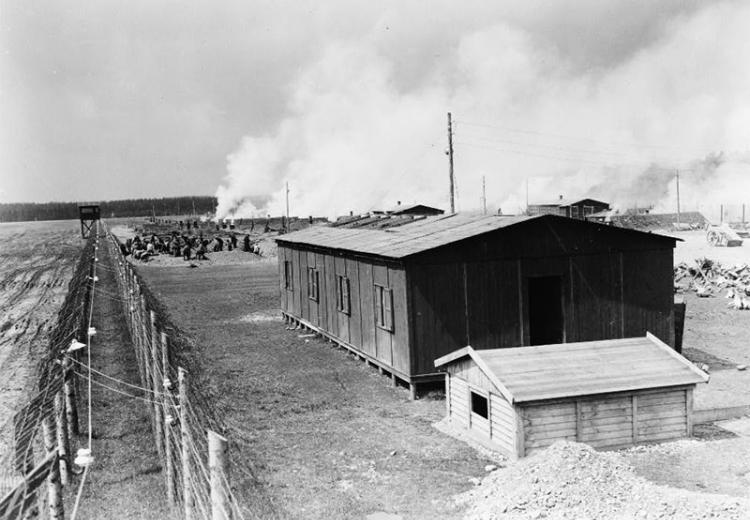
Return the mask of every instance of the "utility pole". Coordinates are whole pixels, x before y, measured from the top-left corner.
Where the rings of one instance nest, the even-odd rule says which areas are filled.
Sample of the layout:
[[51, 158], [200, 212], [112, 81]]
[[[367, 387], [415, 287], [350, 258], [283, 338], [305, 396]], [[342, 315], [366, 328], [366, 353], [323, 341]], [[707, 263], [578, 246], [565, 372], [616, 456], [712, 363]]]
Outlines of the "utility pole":
[[450, 208], [451, 214], [455, 214], [454, 185], [454, 171], [453, 148], [453, 144], [452, 119], [451, 114], [449, 111], [447, 115], [448, 127], [448, 149], [446, 152], [448, 156], [449, 162], [450, 195]]
[[676, 170], [676, 184], [677, 206], [677, 219], [678, 227], [680, 224], [680, 201], [679, 180], [679, 170]]
[[482, 179], [482, 197], [483, 215], [487, 215], [486, 194], [486, 189], [485, 176], [483, 176]]
[[288, 232], [290, 228], [289, 219], [289, 184], [287, 180], [286, 185], [286, 223], [285, 230]]
[[527, 176], [526, 183], [526, 214], [528, 214], [529, 208], [529, 179]]

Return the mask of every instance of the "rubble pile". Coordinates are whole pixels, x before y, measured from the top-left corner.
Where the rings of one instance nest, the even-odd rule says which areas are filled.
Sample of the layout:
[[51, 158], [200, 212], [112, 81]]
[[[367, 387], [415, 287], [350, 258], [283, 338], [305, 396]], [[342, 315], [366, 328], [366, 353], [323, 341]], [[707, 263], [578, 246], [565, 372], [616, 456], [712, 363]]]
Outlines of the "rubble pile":
[[654, 484], [636, 475], [632, 467], [616, 452], [598, 452], [585, 444], [559, 441], [554, 445], [510, 466], [493, 471], [475, 488], [457, 497], [457, 505], [469, 505], [465, 517], [470, 520], [513, 519], [645, 519], [685, 519], [714, 518], [730, 520], [745, 518], [750, 508], [750, 500], [722, 495], [694, 492]]
[[721, 294], [730, 300], [727, 306], [741, 310], [750, 310], [750, 268], [747, 264], [729, 267], [725, 267], [718, 263], [706, 258], [695, 259], [694, 266], [683, 262], [677, 265], [674, 269], [675, 291], [692, 290], [700, 297], [709, 297]]

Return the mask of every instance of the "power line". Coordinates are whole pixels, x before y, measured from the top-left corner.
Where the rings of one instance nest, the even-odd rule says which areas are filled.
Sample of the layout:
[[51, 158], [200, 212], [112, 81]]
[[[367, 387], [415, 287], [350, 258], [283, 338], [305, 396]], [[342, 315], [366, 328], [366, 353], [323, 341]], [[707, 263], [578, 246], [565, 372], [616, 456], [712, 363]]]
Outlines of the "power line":
[[646, 161], [642, 163], [622, 163], [616, 164], [583, 158], [578, 158], [538, 153], [527, 151], [496, 147], [492, 146], [459, 141], [454, 144], [458, 145], [484, 149], [502, 153], [510, 153], [538, 158], [579, 163], [584, 163], [596, 166], [642, 166], [647, 164], [651, 161]]
[[[582, 137], [576, 137], [567, 135], [523, 129], [518, 129], [490, 124], [459, 120], [454, 122], [458, 125], [462, 125], [478, 127], [489, 128], [511, 133], [542, 136], [568, 140], [603, 144], [598, 140]], [[682, 149], [682, 147], [673, 145], [645, 144], [633, 142], [617, 142], [612, 141], [604, 143], [613, 146], [636, 146], [640, 148]]]

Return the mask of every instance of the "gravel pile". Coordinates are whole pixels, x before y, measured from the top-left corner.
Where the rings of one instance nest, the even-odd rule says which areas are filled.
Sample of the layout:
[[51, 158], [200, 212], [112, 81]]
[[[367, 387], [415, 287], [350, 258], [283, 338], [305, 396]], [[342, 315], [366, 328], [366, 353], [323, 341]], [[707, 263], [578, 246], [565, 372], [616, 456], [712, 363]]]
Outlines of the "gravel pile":
[[699, 493], [656, 485], [636, 475], [630, 465], [617, 452], [598, 452], [584, 444], [560, 441], [546, 449], [507, 467], [496, 470], [484, 478], [478, 486], [456, 498], [457, 505], [468, 505], [465, 519], [592, 519], [697, 519], [708, 518], [737, 520], [750, 518], [750, 500], [720, 495]]

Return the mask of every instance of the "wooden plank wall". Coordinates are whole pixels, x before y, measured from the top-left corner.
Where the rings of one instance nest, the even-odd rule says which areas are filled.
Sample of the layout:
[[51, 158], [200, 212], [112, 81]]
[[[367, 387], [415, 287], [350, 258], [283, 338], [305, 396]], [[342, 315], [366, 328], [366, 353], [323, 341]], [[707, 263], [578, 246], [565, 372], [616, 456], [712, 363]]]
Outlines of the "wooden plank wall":
[[546, 403], [527, 405], [522, 407], [526, 455], [544, 448], [559, 440], [584, 442], [596, 448], [609, 448], [630, 446], [637, 443], [661, 441], [691, 436], [690, 420], [692, 413], [692, 387], [670, 388], [557, 401]]
[[535, 450], [544, 449], [560, 439], [576, 441], [576, 407], [574, 402], [561, 402], [559, 403], [519, 407], [522, 414], [522, 422], [524, 430], [524, 446], [526, 455], [532, 454]]
[[[566, 321], [566, 335], [570, 341], [582, 341], [623, 338], [622, 286], [620, 271], [622, 256], [618, 253], [569, 257], [570, 277], [568, 300], [569, 304], [567, 313], [569, 317]], [[640, 336], [646, 336], [644, 331]]]
[[482, 389], [491, 389], [495, 386], [490, 380], [471, 358], [466, 357], [450, 364], [448, 370], [452, 377], [457, 377], [475, 387]]
[[692, 389], [682, 389], [669, 391], [644, 393], [637, 395], [637, 432], [638, 442], [659, 441], [684, 437], [691, 434], [688, 424], [689, 417], [692, 413], [692, 406], [687, 406], [688, 394], [692, 394]]
[[[562, 301], [565, 323], [564, 342], [573, 342], [643, 336], [649, 331], [670, 345], [674, 338], [671, 263], [671, 250], [597, 254], [547, 258], [527, 258], [516, 260], [493, 260], [435, 264], [423, 263], [407, 265], [407, 279], [411, 297], [409, 313], [412, 318], [412, 369], [414, 374], [434, 373], [434, 359], [468, 345], [478, 349], [515, 347], [529, 344], [529, 329], [527, 291], [529, 277], [544, 276], [560, 276], [562, 280]], [[654, 271], [642, 269], [644, 265], [656, 266]]]
[[[515, 459], [516, 418], [514, 408], [500, 395], [489, 391], [473, 383], [469, 383], [464, 377], [451, 373], [447, 378], [448, 383], [447, 406], [450, 419], [456, 426], [471, 431], [481, 439], [489, 442], [495, 449]], [[489, 419], [485, 419], [471, 411], [471, 400], [470, 393], [472, 389], [488, 398], [488, 411]], [[472, 377], [476, 378], [475, 372]]]
[[491, 426], [491, 440], [500, 447], [505, 454], [515, 458], [516, 454], [515, 442], [516, 432], [516, 415], [513, 406], [502, 396], [490, 391], [489, 396], [489, 411]]
[[674, 313], [673, 280], [672, 276], [664, 276], [665, 271], [672, 269], [673, 256], [662, 251], [641, 251], [623, 253], [623, 272], [625, 337], [643, 336], [647, 330], [670, 345], [674, 346]]
[[[409, 328], [405, 270], [394, 265], [367, 262], [361, 259], [284, 247], [279, 247], [281, 308], [290, 314], [306, 320], [346, 343], [406, 376], [410, 375]], [[393, 290], [393, 332], [376, 327], [375, 298], [374, 287], [376, 283]], [[350, 314], [340, 312], [337, 307], [338, 275], [348, 277], [350, 284]], [[308, 266], [319, 270], [319, 302], [309, 300], [307, 291]], [[284, 260], [292, 262], [294, 291], [285, 291], [283, 279]]]
[[468, 338], [475, 349], [485, 349], [518, 346], [522, 336], [521, 323], [518, 318], [519, 314], [520, 293], [518, 271], [518, 262], [513, 260], [493, 260], [485, 262], [467, 262], [466, 267], [466, 288], [468, 297]]
[[468, 402], [469, 390], [468, 383], [460, 378], [451, 376], [450, 379], [450, 410], [451, 420], [456, 424], [465, 428], [469, 427], [469, 419], [470, 407]]
[[289, 298], [292, 293], [292, 291], [287, 290], [285, 284], [285, 263], [289, 258], [290, 252], [289, 248], [279, 246], [277, 252], [278, 257], [279, 275], [280, 307], [283, 312], [290, 312]]
[[409, 289], [412, 297], [410, 313], [413, 333], [411, 350], [412, 354], [411, 370], [412, 374], [429, 374], [435, 372], [434, 360], [443, 355], [468, 345], [464, 277], [463, 265], [456, 263], [450, 264], [422, 264], [411, 269], [407, 273]]

